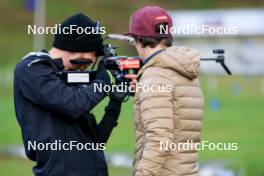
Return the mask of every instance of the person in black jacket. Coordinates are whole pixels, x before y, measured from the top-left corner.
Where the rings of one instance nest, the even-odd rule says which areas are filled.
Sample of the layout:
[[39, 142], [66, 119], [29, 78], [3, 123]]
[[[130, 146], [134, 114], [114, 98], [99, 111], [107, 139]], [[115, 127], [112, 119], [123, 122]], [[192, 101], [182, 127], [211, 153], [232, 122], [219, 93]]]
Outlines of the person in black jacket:
[[[78, 65], [74, 65], [69, 61], [77, 59], [96, 61], [96, 54], [103, 48], [102, 39], [100, 34], [80, 34], [76, 33], [66, 34], [59, 33], [55, 35], [52, 49], [48, 52], [32, 52], [27, 55], [16, 65], [14, 73], [14, 96], [16, 116], [21, 129], [26, 154], [29, 159], [36, 162], [32, 172], [37, 176], [104, 176], [108, 175], [107, 167], [103, 151], [106, 143], [113, 129], [117, 124], [118, 117], [120, 113], [121, 101], [111, 97], [107, 106], [102, 120], [97, 124], [96, 120], [91, 111], [106, 95], [104, 92], [94, 92], [94, 84], [101, 83], [105, 85], [110, 84], [110, 78], [101, 63], [97, 71], [96, 78], [90, 85], [82, 86], [80, 85], [76, 86], [68, 85], [59, 77], [57, 73], [64, 70], [76, 70], [80, 69]], [[67, 27], [71, 25], [75, 25], [79, 27], [96, 27], [97, 23], [94, 22], [88, 17], [83, 14], [77, 14], [68, 18], [62, 23], [61, 27]]]

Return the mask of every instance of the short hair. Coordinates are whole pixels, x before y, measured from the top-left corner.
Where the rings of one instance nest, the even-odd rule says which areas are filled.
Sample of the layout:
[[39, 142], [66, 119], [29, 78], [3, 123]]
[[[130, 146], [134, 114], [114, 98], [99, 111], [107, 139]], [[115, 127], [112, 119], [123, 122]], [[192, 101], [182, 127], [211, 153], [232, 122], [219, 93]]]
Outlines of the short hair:
[[168, 47], [172, 46], [172, 44], [173, 40], [171, 35], [165, 35], [165, 36], [160, 33], [161, 26], [165, 26], [168, 24], [162, 23], [158, 24], [157, 24], [155, 28], [155, 32], [158, 34], [160, 34], [162, 35], [158, 37], [154, 37], [138, 36], [134, 36], [136, 42], [139, 42], [143, 48], [144, 48], [148, 47], [153, 48], [160, 44], [164, 45], [164, 46]]

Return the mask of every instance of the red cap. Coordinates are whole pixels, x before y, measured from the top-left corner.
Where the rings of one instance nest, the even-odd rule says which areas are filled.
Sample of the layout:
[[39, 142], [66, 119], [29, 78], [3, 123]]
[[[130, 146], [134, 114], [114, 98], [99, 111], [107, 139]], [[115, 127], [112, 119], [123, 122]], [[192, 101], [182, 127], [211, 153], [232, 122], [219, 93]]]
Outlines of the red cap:
[[138, 9], [140, 10], [135, 11], [132, 16], [130, 21], [129, 32], [124, 35], [128, 35], [144, 36], [149, 37], [167, 37], [171, 36], [171, 33], [162, 34], [158, 33], [155, 31], [157, 23], [158, 24], [163, 23], [167, 24], [170, 29], [172, 26], [172, 20], [171, 18], [165, 10], [157, 6], [151, 5]]

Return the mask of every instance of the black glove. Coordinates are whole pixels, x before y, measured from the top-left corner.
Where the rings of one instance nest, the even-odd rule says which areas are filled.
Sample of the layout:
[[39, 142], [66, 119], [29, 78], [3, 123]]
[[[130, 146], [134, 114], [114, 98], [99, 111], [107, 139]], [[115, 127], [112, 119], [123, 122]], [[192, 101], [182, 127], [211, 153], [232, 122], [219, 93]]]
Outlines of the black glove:
[[[114, 84], [115, 81], [118, 84], [122, 82], [120, 82], [115, 80], [114, 76], [113, 78], [113, 73], [110, 71], [105, 69], [104, 62], [102, 61], [100, 61], [98, 65], [97, 71], [96, 74], [96, 78], [95, 82], [102, 82], [106, 84], [104, 85], [110, 85]], [[107, 93], [111, 100], [112, 99], [120, 102], [124, 101], [128, 97], [126, 92], [119, 92], [113, 87], [115, 89]]]
[[111, 99], [117, 101], [122, 102], [126, 101], [129, 97], [128, 98], [128, 93], [126, 92], [118, 92], [115, 88], [113, 91], [109, 92], [110, 101]]
[[100, 61], [98, 65], [98, 67], [96, 71], [96, 83], [99, 79], [99, 82], [104, 82], [106, 85], [110, 85], [111, 84], [111, 80], [110, 76], [106, 70], [104, 66], [104, 65], [103, 61]]

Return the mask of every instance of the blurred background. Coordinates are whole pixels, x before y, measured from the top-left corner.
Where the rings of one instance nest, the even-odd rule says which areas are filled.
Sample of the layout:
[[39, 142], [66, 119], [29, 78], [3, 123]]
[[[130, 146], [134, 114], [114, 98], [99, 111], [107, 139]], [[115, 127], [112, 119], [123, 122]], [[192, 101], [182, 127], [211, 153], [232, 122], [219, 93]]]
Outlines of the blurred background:
[[[114, 0], [38, 0], [0, 0], [0, 6], [0, 142], [0, 176], [27, 176], [32, 175], [31, 169], [34, 164], [25, 158], [23, 149], [20, 129], [16, 121], [13, 103], [12, 83], [14, 66], [24, 55], [33, 50], [40, 48], [51, 49], [53, 35], [36, 36], [27, 34], [27, 26], [35, 24], [53, 26], [74, 13], [82, 12], [94, 19], [100, 21], [102, 26], [106, 26], [106, 33], [123, 33], [128, 31], [129, 20], [132, 12], [142, 6], [152, 4], [158, 5], [168, 10], [172, 17], [175, 25], [182, 25], [193, 24], [197, 26], [204, 24], [215, 26], [233, 26], [238, 27], [238, 35], [174, 35], [174, 45], [182, 45], [197, 48], [201, 53], [202, 57], [214, 57], [212, 51], [215, 47], [225, 49], [226, 63], [234, 74], [229, 77], [218, 63], [201, 62], [201, 70], [200, 81], [206, 100], [205, 114], [203, 119], [202, 140], [207, 140], [211, 142], [217, 142], [238, 143], [238, 151], [200, 151], [200, 167], [202, 176], [264, 176], [264, 92], [264, 22], [264, 0], [157, 0], [153, 1], [141, 0], [128, 1]], [[112, 135], [106, 150], [107, 158], [110, 168], [110, 175], [123, 176], [132, 174], [131, 163], [133, 158], [134, 138], [133, 115], [132, 111], [133, 99], [131, 98], [123, 107], [119, 123]], [[116, 52], [123, 55], [136, 55], [134, 48], [115, 42], [111, 43], [120, 46]], [[93, 112], [101, 118], [106, 101], [103, 101]], [[38, 2], [43, 8], [37, 7]]]

